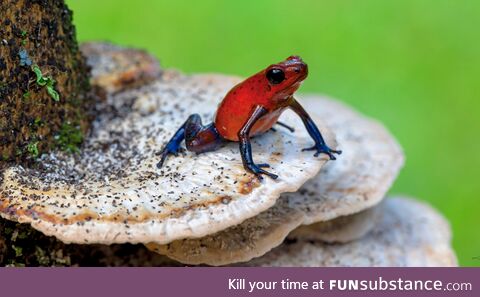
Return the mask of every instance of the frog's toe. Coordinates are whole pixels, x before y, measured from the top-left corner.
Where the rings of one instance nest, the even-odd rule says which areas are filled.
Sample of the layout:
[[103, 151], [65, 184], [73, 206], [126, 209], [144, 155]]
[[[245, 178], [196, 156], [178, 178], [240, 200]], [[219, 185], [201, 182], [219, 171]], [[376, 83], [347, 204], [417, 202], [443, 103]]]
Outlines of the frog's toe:
[[167, 157], [168, 157], [168, 154], [167, 153], [163, 153], [161, 156], [161, 159], [160, 160], [156, 165], [158, 169], [161, 169], [163, 166]]
[[277, 179], [279, 177], [278, 176], [263, 169], [260, 167], [269, 167], [269, 165], [265, 163], [263, 164], [248, 164], [246, 165], [246, 169], [254, 174], [259, 180], [263, 180], [263, 178], [262, 174], [265, 175], [266, 175], [273, 179]]
[[167, 145], [163, 150], [156, 154], [161, 156], [160, 160], [156, 165], [158, 169], [161, 169], [163, 166], [166, 160], [169, 155], [173, 155], [177, 157], [178, 157], [179, 153], [184, 151], [183, 150], [183, 149], [177, 146], [175, 146]]
[[336, 156], [334, 154], [340, 155], [343, 152], [340, 150], [334, 150], [325, 145], [314, 145], [314, 146], [307, 148], [302, 149], [302, 151], [309, 151], [316, 150], [314, 157], [318, 157], [320, 154], [324, 154], [328, 155], [330, 160], [336, 160]]

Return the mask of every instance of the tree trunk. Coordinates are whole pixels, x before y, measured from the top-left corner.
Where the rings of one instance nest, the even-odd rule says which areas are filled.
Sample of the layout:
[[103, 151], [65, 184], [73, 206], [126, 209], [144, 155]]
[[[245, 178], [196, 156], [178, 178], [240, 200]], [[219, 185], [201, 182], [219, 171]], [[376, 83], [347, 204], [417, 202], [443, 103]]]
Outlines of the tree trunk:
[[56, 147], [70, 151], [76, 151], [89, 127], [92, 116], [93, 97], [90, 93], [89, 78], [89, 70], [78, 48], [75, 29], [72, 23], [72, 13], [62, 0], [2, 0], [0, 7], [0, 161], [14, 161], [28, 164], [42, 153]]

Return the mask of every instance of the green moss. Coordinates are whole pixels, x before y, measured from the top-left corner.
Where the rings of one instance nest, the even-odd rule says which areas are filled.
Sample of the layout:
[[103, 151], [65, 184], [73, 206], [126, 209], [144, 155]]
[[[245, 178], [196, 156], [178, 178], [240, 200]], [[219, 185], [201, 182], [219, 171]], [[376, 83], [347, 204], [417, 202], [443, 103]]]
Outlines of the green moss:
[[3, 230], [4, 235], [9, 235], [13, 233], [14, 231], [14, 229], [10, 227], [4, 227], [4, 232]]
[[43, 122], [41, 118], [39, 117], [35, 118], [33, 125], [35, 129], [36, 128], [37, 128], [43, 125]]
[[6, 265], [6, 267], [24, 267], [27, 266], [23, 263], [19, 263], [15, 261], [10, 262], [12, 263]]
[[21, 257], [23, 255], [23, 251], [22, 247], [17, 246], [13, 245], [12, 246], [12, 247], [15, 252], [15, 257]]
[[0, 266], [20, 267], [29, 266], [69, 266], [71, 262], [69, 254], [64, 251], [65, 246], [51, 237], [47, 237], [30, 227], [30, 226], [0, 219], [0, 229], [1, 237], [4, 243], [3, 249], [0, 247], [0, 262]]
[[28, 231], [18, 232], [17, 233], [16, 239], [17, 238], [21, 240], [29, 239], [28, 238], [29, 234], [31, 233], [29, 229]]
[[59, 148], [64, 151], [71, 153], [75, 153], [79, 152], [79, 148], [83, 140], [83, 134], [78, 125], [74, 125], [68, 122], [62, 124], [61, 129], [55, 137], [56, 142]]
[[38, 141], [33, 141], [29, 143], [26, 148], [27, 148], [27, 152], [34, 158], [37, 158], [39, 154], [38, 145]]
[[60, 97], [57, 91], [51, 86], [47, 86], [47, 93], [51, 96], [53, 100], [58, 102], [59, 100], [60, 102]]
[[22, 46], [25, 46], [27, 42], [27, 31], [23, 30], [21, 32], [22, 41], [21, 42]]
[[9, 160], [10, 157], [8, 153], [6, 152], [4, 152], [2, 156], [2, 160], [5, 161]]
[[43, 249], [38, 246], [35, 246], [35, 255], [36, 259], [40, 266], [49, 266], [50, 264], [50, 260]]
[[51, 76], [44, 76], [38, 65], [34, 65], [32, 66], [32, 70], [36, 75], [36, 82], [39, 86], [46, 87], [47, 92], [53, 100], [58, 102], [60, 99], [59, 93], [55, 90], [54, 86], [56, 82]]

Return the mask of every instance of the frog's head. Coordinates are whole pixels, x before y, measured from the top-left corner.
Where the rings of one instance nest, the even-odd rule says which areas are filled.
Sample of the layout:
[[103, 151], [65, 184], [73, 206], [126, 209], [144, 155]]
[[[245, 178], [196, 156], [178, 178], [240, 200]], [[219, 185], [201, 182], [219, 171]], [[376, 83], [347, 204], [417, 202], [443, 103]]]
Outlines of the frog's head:
[[267, 79], [272, 91], [276, 93], [281, 94], [284, 96], [291, 96], [299, 87], [302, 81], [307, 77], [308, 73], [308, 68], [306, 63], [298, 56], [290, 56], [285, 60], [276, 64], [270, 65], [265, 71], [266, 80]]

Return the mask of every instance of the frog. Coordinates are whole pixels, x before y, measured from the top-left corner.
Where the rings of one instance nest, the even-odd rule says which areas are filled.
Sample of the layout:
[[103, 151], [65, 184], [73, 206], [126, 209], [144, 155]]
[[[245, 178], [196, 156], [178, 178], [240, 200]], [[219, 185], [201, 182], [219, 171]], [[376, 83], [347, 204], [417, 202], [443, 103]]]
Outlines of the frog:
[[287, 125], [278, 119], [285, 110], [290, 109], [300, 117], [308, 133], [314, 142], [313, 146], [301, 149], [304, 151], [315, 151], [314, 156], [317, 157], [321, 154], [326, 154], [330, 160], [336, 160], [336, 155], [340, 155], [343, 151], [330, 148], [326, 143], [318, 127], [294, 95], [308, 75], [308, 66], [300, 56], [293, 55], [278, 63], [272, 64], [234, 86], [224, 97], [218, 106], [213, 120], [210, 124], [204, 125], [199, 114], [191, 114], [161, 150], [158, 154], [161, 158], [156, 167], [162, 168], [169, 155], [178, 156], [183, 149], [180, 144], [185, 141], [186, 150], [199, 154], [215, 151], [226, 142], [238, 142], [243, 166], [246, 171], [254, 174], [261, 181], [264, 175], [276, 180], [279, 176], [264, 169], [271, 166], [267, 163], [257, 163], [253, 161], [251, 138], [258, 137], [270, 130], [275, 130], [275, 124], [294, 132], [294, 128]]

